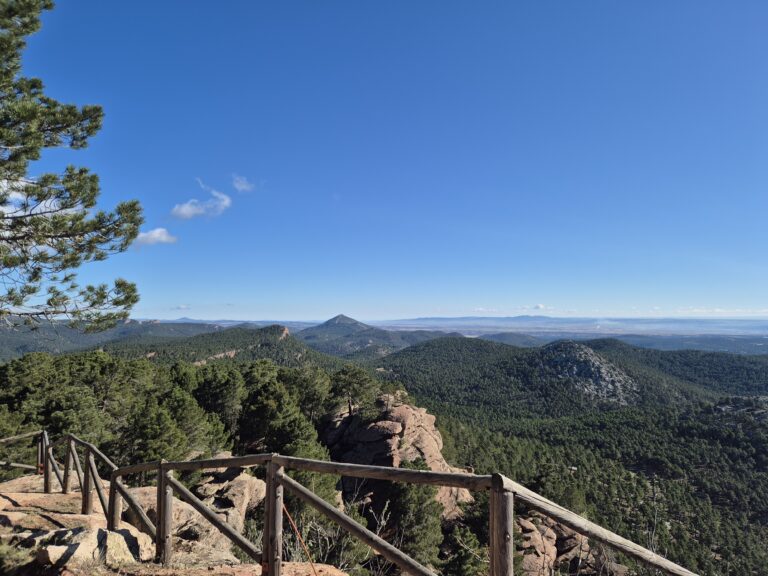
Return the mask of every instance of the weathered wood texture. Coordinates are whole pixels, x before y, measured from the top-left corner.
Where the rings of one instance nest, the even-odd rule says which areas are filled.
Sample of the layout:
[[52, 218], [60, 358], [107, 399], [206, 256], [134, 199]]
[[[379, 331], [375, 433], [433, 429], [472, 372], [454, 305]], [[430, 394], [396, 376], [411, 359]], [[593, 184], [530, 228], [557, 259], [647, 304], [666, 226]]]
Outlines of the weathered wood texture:
[[462, 473], [448, 473], [417, 470], [409, 470], [389, 467], [360, 465], [316, 460], [277, 455], [273, 460], [288, 469], [292, 469], [347, 476], [419, 484], [465, 488], [471, 490], [480, 490], [489, 489], [491, 485], [491, 476], [484, 476]]
[[30, 432], [2, 439], [0, 439], [0, 445], [14, 442], [25, 439], [30, 438], [41, 435], [43, 431], [33, 431], [35, 432]]
[[50, 462], [51, 468], [55, 475], [60, 487], [63, 489], [63, 481], [62, 474], [56, 461], [53, 455], [52, 446], [48, 445], [47, 457]]
[[0, 467], [12, 468], [16, 468], [35, 471], [38, 468], [35, 466], [26, 464], [7, 461], [0, 461]]
[[47, 433], [43, 432], [41, 436], [42, 454], [43, 478], [44, 492], [47, 494], [51, 493], [52, 489], [51, 470], [51, 464], [49, 456], [49, 449]]
[[513, 576], [513, 570], [515, 549], [513, 540], [514, 530], [514, 496], [512, 492], [504, 489], [502, 476], [495, 474], [492, 480], [493, 484], [490, 493], [490, 508], [493, 512], [491, 516], [489, 529], [491, 548], [491, 573], [495, 576]]
[[322, 514], [362, 541], [390, 562], [396, 565], [407, 573], [419, 576], [435, 576], [434, 573], [343, 513], [317, 496], [312, 492], [291, 478], [283, 474], [278, 474], [278, 480], [287, 490], [317, 510]]
[[69, 439], [67, 439], [66, 446], [66, 452], [64, 470], [64, 482], [62, 488], [62, 493], [67, 494], [71, 491], [71, 472], [73, 464], [72, 459], [73, 461], [72, 452], [74, 449], [72, 441]]
[[268, 515], [267, 519], [268, 527], [268, 547], [265, 552], [267, 556], [267, 576], [280, 576], [282, 569], [283, 529], [283, 487], [278, 478], [284, 468], [273, 459], [267, 466], [267, 491], [266, 495]]
[[93, 485], [92, 487], [93, 482], [91, 468], [89, 464], [92, 457], [87, 449], [86, 451], [85, 456], [84, 478], [82, 490], [82, 505], [81, 510], [82, 514], [92, 514], [93, 510]]
[[255, 455], [201, 460], [184, 461], [166, 462], [166, 469], [170, 470], [189, 471], [214, 468], [242, 468], [265, 464], [270, 461], [271, 454], [259, 454]]
[[72, 457], [75, 471], [81, 491], [82, 493], [84, 490], [84, 475], [79, 456], [73, 443], [72, 448]]
[[163, 468], [164, 462], [162, 459], [157, 465], [157, 480], [156, 503], [156, 517], [157, 525], [155, 543], [156, 541], [156, 559], [162, 562], [166, 526], [163, 520], [165, 493], [165, 476]]
[[120, 529], [122, 509], [122, 498], [120, 493], [117, 488], [117, 482], [111, 480], [109, 490], [108, 508], [107, 517], [107, 529], [113, 531]]
[[88, 465], [91, 475], [91, 482], [95, 489], [101, 506], [105, 516], [108, 516], [108, 506], [107, 499], [103, 485], [97, 469], [93, 454], [89, 452], [88, 457]]
[[171, 483], [173, 480], [172, 471], [164, 472], [163, 491], [163, 510], [162, 519], [163, 529], [162, 533], [163, 535], [161, 557], [163, 565], [168, 566], [172, 560], [172, 530], [173, 508], [173, 491]]

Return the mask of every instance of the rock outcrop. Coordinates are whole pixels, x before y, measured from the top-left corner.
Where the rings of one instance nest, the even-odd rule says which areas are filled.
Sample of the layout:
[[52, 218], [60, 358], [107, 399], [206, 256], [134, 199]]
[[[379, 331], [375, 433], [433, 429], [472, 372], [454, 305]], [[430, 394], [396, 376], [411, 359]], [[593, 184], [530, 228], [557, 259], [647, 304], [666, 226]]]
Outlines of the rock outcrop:
[[580, 391], [595, 400], [624, 405], [635, 403], [639, 398], [639, 384], [625, 372], [603, 358], [590, 348], [581, 344], [571, 341], [561, 341], [546, 345], [545, 350], [552, 356], [551, 366], [555, 371], [557, 377], [571, 380]]
[[20, 547], [36, 548], [36, 561], [43, 566], [52, 566], [58, 568], [66, 567], [70, 568], [97, 563], [113, 568], [118, 568], [125, 565], [153, 560], [155, 551], [154, 544], [149, 536], [136, 530], [131, 525], [116, 531], [108, 531], [104, 529], [94, 529], [78, 528], [71, 530], [60, 530], [36, 535], [32, 534], [24, 538], [22, 534], [18, 535], [16, 544]]
[[210, 507], [222, 514], [226, 522], [242, 533], [244, 529], [246, 518], [264, 499], [266, 495], [266, 485], [264, 481], [257, 478], [238, 468], [215, 470], [205, 476], [201, 480], [191, 491]]
[[522, 570], [525, 576], [548, 576], [554, 573], [578, 574], [585, 576], [599, 575], [608, 576], [627, 576], [628, 569], [609, 560], [601, 549], [592, 549], [587, 538], [552, 520], [537, 513], [532, 513], [526, 516], [517, 516], [516, 525], [520, 533], [521, 549], [523, 555]]
[[[435, 425], [435, 417], [422, 408], [406, 404], [391, 396], [384, 396], [379, 401], [386, 408], [374, 422], [365, 422], [357, 415], [350, 416], [348, 411], [338, 412], [328, 418], [321, 438], [328, 447], [334, 460], [349, 463], [399, 467], [401, 462], [423, 459], [431, 470], [443, 472], [457, 472], [464, 471], [451, 467], [442, 456], [443, 440]], [[455, 518], [460, 512], [459, 504], [473, 501], [471, 495], [467, 490], [447, 487], [440, 487], [436, 498], [444, 508], [444, 519]], [[349, 482], [344, 487], [345, 492], [349, 493], [355, 490], [354, 482]]]

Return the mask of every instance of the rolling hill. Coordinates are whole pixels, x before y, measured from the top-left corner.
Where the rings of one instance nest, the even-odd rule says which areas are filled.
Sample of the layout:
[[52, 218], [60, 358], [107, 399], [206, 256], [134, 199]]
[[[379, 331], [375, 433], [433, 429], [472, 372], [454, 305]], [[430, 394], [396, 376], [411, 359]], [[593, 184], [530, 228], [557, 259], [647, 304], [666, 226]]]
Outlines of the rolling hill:
[[478, 335], [483, 339], [523, 347], [539, 346], [556, 340], [569, 339], [586, 341], [604, 338], [617, 340], [638, 347], [668, 351], [695, 350], [710, 352], [725, 352], [750, 355], [761, 355], [768, 354], [768, 336], [762, 335], [703, 334], [697, 335], [673, 334], [601, 334], [595, 333], [555, 332], [538, 332], [535, 336], [519, 332], [503, 332]]
[[238, 361], [249, 361], [261, 359], [269, 359], [283, 366], [294, 367], [309, 365], [325, 368], [331, 370], [337, 369], [343, 365], [343, 360], [317, 352], [292, 336], [286, 327], [275, 325], [263, 328], [257, 328], [246, 326], [239, 326], [218, 331], [214, 333], [201, 334], [187, 338], [159, 340], [150, 340], [134, 339], [115, 342], [103, 346], [104, 350], [115, 356], [127, 358], [147, 358], [155, 362], [165, 363], [179, 361], [202, 364], [218, 360], [232, 359]]
[[444, 413], [465, 414], [468, 410], [498, 422], [521, 417], [556, 417], [624, 406], [648, 406], [679, 405], [731, 395], [768, 395], [768, 357], [687, 351], [667, 352], [637, 348], [612, 339], [581, 342], [559, 341], [535, 348], [520, 348], [479, 339], [461, 338], [444, 338], [416, 345], [370, 363], [382, 377], [399, 381], [423, 403]]
[[130, 320], [106, 331], [95, 333], [87, 333], [68, 327], [64, 322], [41, 322], [37, 327], [8, 325], [0, 327], [0, 361], [10, 360], [31, 352], [47, 352], [55, 354], [90, 349], [111, 342], [135, 339], [169, 340], [176, 338], [183, 338], [201, 334], [218, 332], [221, 328], [214, 324], [178, 322], [178, 323]]

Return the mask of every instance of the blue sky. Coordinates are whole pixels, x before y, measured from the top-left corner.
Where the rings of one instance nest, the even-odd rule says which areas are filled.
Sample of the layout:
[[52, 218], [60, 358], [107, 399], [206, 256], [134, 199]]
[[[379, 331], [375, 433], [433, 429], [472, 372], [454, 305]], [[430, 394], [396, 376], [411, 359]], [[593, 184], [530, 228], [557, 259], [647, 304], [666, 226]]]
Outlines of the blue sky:
[[365, 320], [421, 316], [546, 314], [600, 316], [768, 316], [768, 4], [762, 1], [584, 2], [326, 1], [241, 2], [60, 0], [25, 53], [25, 73], [43, 78], [49, 94], [65, 102], [102, 104], [106, 114], [104, 128], [86, 151], [48, 153], [36, 170], [58, 169], [67, 161], [87, 166], [102, 176], [102, 207], [137, 197], [145, 208], [144, 244], [82, 271], [82, 280], [105, 281], [119, 275], [137, 282], [142, 296], [135, 317], [321, 319], [342, 312]]

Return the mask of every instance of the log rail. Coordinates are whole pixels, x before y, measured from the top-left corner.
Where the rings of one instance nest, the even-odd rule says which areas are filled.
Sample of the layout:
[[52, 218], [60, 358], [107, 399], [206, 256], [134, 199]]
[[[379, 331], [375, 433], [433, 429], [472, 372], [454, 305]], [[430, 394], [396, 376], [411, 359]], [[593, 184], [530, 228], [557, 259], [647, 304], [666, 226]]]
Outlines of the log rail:
[[[578, 532], [615, 549], [651, 567], [673, 576], [698, 576], [692, 572], [566, 509], [500, 474], [482, 475], [414, 470], [323, 461], [272, 454], [260, 454], [202, 460], [142, 463], [119, 468], [94, 445], [71, 434], [64, 434], [52, 445], [46, 431], [35, 431], [0, 440], [0, 445], [34, 438], [37, 443], [37, 462], [33, 465], [0, 461], [0, 466], [36, 471], [44, 476], [44, 492], [53, 492], [52, 481], [56, 477], [63, 493], [70, 492], [71, 472], [75, 472], [81, 488], [83, 513], [92, 513], [94, 487], [110, 531], [119, 528], [124, 503], [136, 513], [144, 531], [154, 537], [158, 560], [167, 565], [171, 563], [173, 554], [172, 535], [173, 493], [190, 505], [252, 559], [261, 562], [263, 575], [281, 576], [284, 491], [296, 496], [400, 568], [404, 573], [420, 576], [436, 576], [431, 568], [422, 565], [319, 497], [287, 474], [288, 469], [349, 477], [462, 488], [474, 491], [489, 491], [490, 576], [512, 576], [514, 555], [513, 531], [515, 499]], [[174, 477], [174, 472], [266, 466], [265, 525], [260, 549], [221, 519], [220, 515], [199, 499]], [[152, 522], [122, 481], [126, 475], [154, 473], [157, 477], [157, 526]], [[53, 447], [62, 444], [67, 447], [63, 475], [53, 455]], [[96, 457], [111, 471], [108, 494], [98, 473]], [[85, 450], [83, 467], [77, 448]]]

